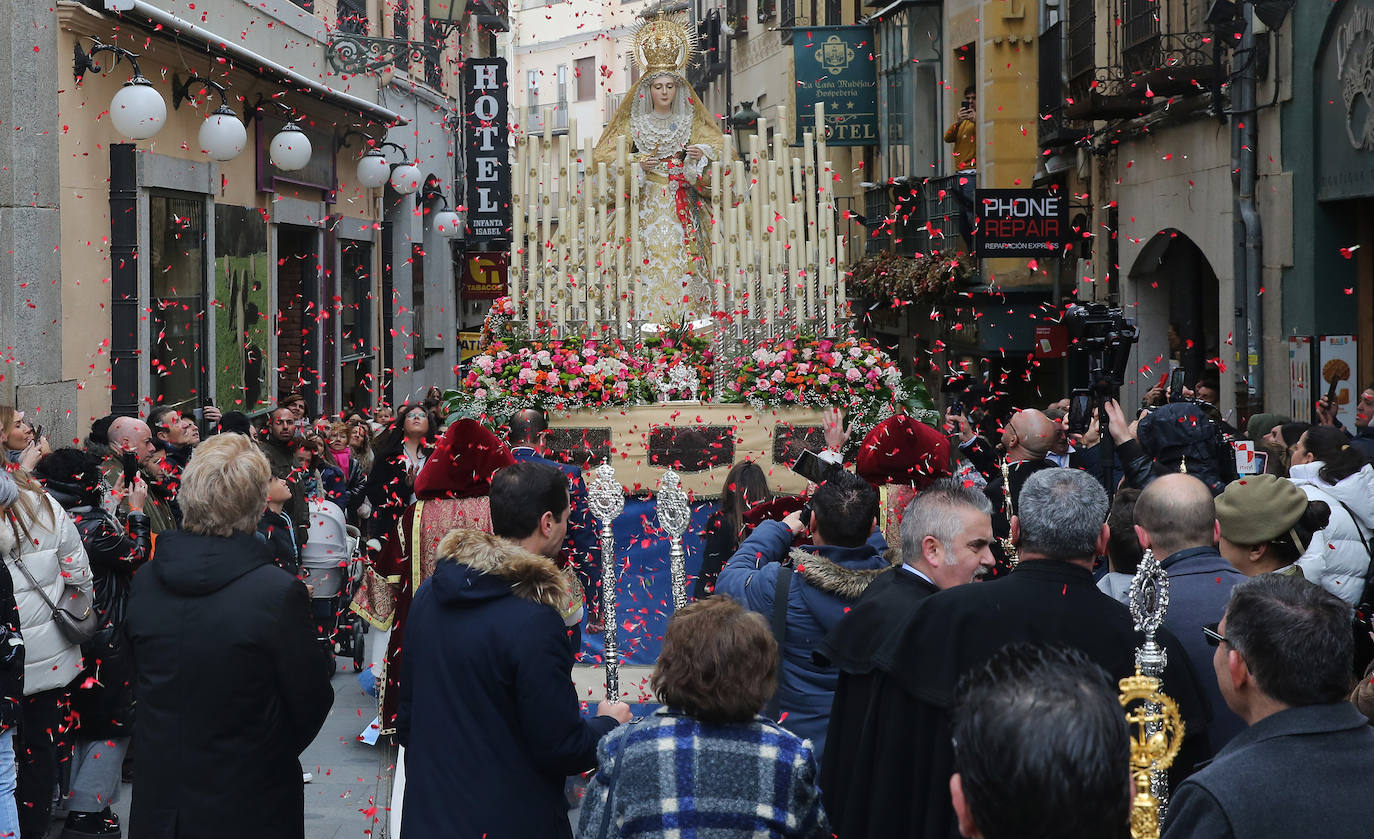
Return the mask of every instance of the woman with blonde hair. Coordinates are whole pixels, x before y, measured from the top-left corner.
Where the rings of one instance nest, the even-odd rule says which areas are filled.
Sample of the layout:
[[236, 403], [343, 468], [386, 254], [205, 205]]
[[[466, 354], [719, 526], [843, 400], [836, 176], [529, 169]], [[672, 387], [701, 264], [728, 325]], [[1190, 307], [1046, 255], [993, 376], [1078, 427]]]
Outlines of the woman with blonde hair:
[[306, 586], [270, 562], [255, 531], [266, 501], [271, 470], [266, 458], [246, 436], [226, 433], [200, 444], [183, 475], [179, 499], [184, 514], [183, 529], [160, 535], [154, 560], [134, 578], [126, 625], [138, 666], [130, 836], [175, 835], [190, 830], [207, 839], [251, 835], [276, 839], [304, 839], [304, 795], [299, 755], [315, 738], [332, 704], [332, 663], [318, 643]]
[[7, 405], [0, 405], [0, 450], [5, 454], [5, 462], [16, 465], [27, 471], [31, 471], [38, 461], [50, 451], [47, 439], [38, 435], [32, 425], [25, 420], [25, 413]]
[[53, 604], [63, 605], [74, 611], [82, 600], [87, 608], [92, 608], [94, 579], [78, 528], [60, 505], [21, 470], [9, 473], [17, 489], [0, 525], [0, 552], [8, 569], [19, 613], [25, 651], [24, 696], [20, 729], [15, 742], [15, 752], [19, 759], [17, 793], [22, 837], [40, 837], [46, 834], [51, 816], [53, 789], [59, 777], [57, 741], [68, 725], [68, 705], [72, 683], [82, 672], [83, 660], [80, 645], [68, 638], [55, 618]]

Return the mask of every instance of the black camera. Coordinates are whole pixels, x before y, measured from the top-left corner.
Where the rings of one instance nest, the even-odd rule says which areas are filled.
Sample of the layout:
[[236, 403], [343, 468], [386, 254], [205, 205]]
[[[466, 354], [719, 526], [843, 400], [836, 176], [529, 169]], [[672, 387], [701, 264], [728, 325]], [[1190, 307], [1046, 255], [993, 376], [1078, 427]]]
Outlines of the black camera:
[[1138, 328], [1124, 317], [1123, 310], [1100, 303], [1070, 306], [1062, 319], [1070, 340], [1068, 361], [1070, 381], [1081, 383], [1072, 389], [1067, 429], [1071, 433], [1085, 433], [1093, 417], [1107, 399], [1116, 398], [1124, 381], [1131, 348], [1138, 340]]

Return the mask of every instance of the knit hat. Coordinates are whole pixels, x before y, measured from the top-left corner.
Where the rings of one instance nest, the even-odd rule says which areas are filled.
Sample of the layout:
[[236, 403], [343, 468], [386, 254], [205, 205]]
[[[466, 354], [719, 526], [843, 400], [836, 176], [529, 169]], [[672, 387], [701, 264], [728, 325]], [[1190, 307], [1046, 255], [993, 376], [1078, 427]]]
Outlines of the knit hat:
[[[1270, 474], [1247, 477], [1231, 482], [1215, 501], [1216, 513], [1222, 536], [1232, 543], [1240, 545], [1257, 545], [1267, 543], [1289, 532], [1302, 517], [1308, 507], [1308, 498], [1302, 490], [1290, 481]], [[1293, 544], [1298, 545], [1300, 541], [1295, 538]]]
[[1290, 422], [1290, 418], [1285, 415], [1274, 413], [1261, 413], [1253, 416], [1249, 419], [1246, 430], [1248, 439], [1257, 443], [1276, 426]]
[[14, 479], [4, 467], [0, 465], [0, 509], [7, 509], [14, 504], [18, 497], [19, 491]]
[[876, 486], [893, 484], [913, 486], [918, 489], [925, 489], [938, 478], [950, 476], [950, 443], [948, 438], [937, 430], [906, 415], [896, 415], [880, 422], [865, 438], [857, 455], [856, 470], [859, 476]]

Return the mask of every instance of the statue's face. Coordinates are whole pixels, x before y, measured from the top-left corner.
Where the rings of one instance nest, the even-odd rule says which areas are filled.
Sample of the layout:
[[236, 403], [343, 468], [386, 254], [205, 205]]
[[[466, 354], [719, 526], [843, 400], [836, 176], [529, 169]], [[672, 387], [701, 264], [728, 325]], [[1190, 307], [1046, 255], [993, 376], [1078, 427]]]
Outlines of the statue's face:
[[671, 108], [676, 93], [677, 83], [673, 78], [665, 76], [653, 80], [650, 86], [651, 101], [655, 109], [662, 111]]

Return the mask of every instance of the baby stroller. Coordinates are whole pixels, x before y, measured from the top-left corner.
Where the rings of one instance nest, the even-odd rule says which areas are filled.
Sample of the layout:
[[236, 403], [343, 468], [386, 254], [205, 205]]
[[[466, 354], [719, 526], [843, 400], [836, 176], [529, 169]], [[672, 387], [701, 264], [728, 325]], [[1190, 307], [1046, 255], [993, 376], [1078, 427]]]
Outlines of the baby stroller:
[[328, 645], [334, 655], [351, 657], [355, 673], [361, 671], [365, 663], [363, 635], [367, 624], [348, 608], [353, 595], [361, 581], [360, 535], [357, 528], [346, 524], [344, 513], [335, 503], [324, 500], [311, 500], [308, 540], [301, 551], [303, 581], [312, 588], [312, 605], [322, 644]]

